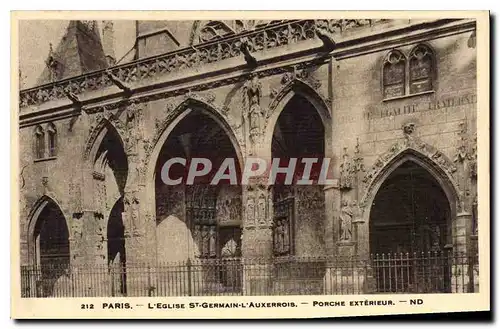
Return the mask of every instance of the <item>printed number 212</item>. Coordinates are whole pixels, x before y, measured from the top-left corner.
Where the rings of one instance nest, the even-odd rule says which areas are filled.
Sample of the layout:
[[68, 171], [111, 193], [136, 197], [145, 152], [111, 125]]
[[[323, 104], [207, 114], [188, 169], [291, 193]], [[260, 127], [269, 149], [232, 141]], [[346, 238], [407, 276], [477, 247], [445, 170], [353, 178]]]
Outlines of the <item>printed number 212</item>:
[[94, 309], [94, 305], [92, 304], [81, 304], [81, 309]]

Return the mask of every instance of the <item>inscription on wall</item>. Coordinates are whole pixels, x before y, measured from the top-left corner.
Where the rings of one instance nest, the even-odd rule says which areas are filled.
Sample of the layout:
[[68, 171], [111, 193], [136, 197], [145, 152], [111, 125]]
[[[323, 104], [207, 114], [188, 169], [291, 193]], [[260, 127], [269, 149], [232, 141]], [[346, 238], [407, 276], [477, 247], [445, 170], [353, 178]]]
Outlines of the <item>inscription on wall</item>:
[[477, 94], [465, 94], [465, 95], [453, 97], [449, 97], [437, 100], [422, 102], [409, 103], [399, 106], [384, 105], [365, 110], [365, 112], [358, 115], [353, 114], [345, 115], [341, 115], [338, 120], [339, 123], [352, 123], [362, 121], [371, 121], [384, 118], [404, 115], [433, 113], [434, 111], [439, 110], [473, 104], [477, 103]]

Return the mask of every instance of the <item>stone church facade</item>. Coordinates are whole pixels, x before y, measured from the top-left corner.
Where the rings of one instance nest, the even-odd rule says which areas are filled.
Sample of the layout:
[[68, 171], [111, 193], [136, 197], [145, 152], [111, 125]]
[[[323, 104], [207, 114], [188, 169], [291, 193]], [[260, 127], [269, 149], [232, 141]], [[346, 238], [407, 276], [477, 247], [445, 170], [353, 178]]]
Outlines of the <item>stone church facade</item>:
[[[153, 285], [158, 292], [163, 276], [157, 264], [208, 262], [216, 267], [225, 260], [265, 260], [256, 272], [225, 271], [223, 276], [250, 282], [247, 292], [269, 284], [269, 265], [284, 259], [322, 259], [327, 265], [339, 258], [366, 260], [383, 255], [408, 255], [449, 252], [468, 255], [477, 249], [476, 120], [477, 107], [475, 21], [462, 19], [410, 20], [358, 19], [247, 21], [136, 21], [137, 35], [133, 58], [119, 65], [109, 44], [113, 38], [113, 22], [104, 22], [100, 32], [93, 21], [72, 21], [60, 45], [52, 48], [37, 86], [19, 92], [21, 265], [28, 267], [56, 266], [59, 270], [54, 280], [76, 269], [105, 268], [128, 273], [115, 279], [104, 275], [100, 281], [112, 280], [116, 286], [127, 286], [129, 295], [142, 294]], [[247, 158], [330, 158], [330, 179], [328, 185], [271, 185], [256, 177], [247, 184], [212, 187], [206, 184], [166, 186], [160, 179], [162, 165], [170, 158], [205, 156], [218, 164], [227, 158], [234, 158], [240, 172]], [[325, 275], [347, 276], [332, 266], [319, 274], [326, 290]], [[355, 273], [365, 281], [356, 292], [370, 292], [366, 274]], [[211, 268], [202, 267], [206, 283]], [[92, 283], [83, 283], [85, 292], [93, 289]], [[450, 263], [447, 268], [454, 274], [458, 267]], [[471, 274], [472, 264], [461, 268]], [[144, 268], [155, 273], [145, 276]]]

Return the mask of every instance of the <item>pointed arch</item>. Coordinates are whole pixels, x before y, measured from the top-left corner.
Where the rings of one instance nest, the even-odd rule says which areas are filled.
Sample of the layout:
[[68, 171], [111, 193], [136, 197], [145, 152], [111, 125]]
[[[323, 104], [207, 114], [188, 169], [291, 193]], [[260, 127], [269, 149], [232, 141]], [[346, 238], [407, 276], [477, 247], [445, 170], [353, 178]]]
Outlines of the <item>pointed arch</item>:
[[365, 177], [364, 182], [366, 188], [360, 203], [361, 208], [364, 212], [364, 217], [368, 222], [371, 205], [378, 191], [386, 179], [398, 168], [407, 161], [411, 161], [426, 170], [436, 181], [443, 190], [449, 202], [452, 214], [456, 214], [461, 198], [458, 186], [453, 177], [456, 168], [452, 162], [442, 153], [434, 147], [419, 140], [413, 139], [405, 139], [404, 143], [398, 143], [392, 146], [389, 152], [379, 158]]
[[408, 58], [409, 93], [412, 94], [434, 90], [436, 71], [436, 64], [435, 53], [431, 47], [424, 43], [422, 43], [415, 46], [410, 52]]
[[381, 81], [384, 99], [406, 95], [407, 57], [399, 50], [393, 49], [386, 54], [381, 69], [381, 74], [382, 78]]
[[213, 106], [203, 100], [192, 97], [188, 97], [169, 113], [163, 121], [157, 128], [156, 132], [146, 153], [147, 173], [147, 181], [153, 182], [153, 180], [157, 160], [164, 144], [176, 126], [188, 115], [194, 110], [199, 110], [201, 111], [215, 121], [221, 127], [228, 137], [235, 151], [241, 169], [243, 166], [243, 158], [240, 145], [233, 129], [222, 115], [220, 111], [216, 110]]
[[95, 127], [94, 126], [91, 130], [85, 146], [84, 160], [94, 162], [96, 158], [98, 150], [101, 145], [104, 138], [109, 131], [112, 131], [114, 135], [118, 137], [118, 140], [123, 149], [125, 150], [125, 146], [123, 137], [120, 133], [118, 128], [113, 122], [113, 114], [109, 118], [105, 116], [101, 117], [98, 121]]
[[64, 220], [69, 238], [71, 235], [70, 226], [68, 222], [68, 218], [65, 213], [59, 202], [53, 197], [45, 194], [38, 199], [33, 205], [28, 215], [27, 219], [28, 223], [27, 228], [25, 232], [26, 240], [28, 243], [28, 258], [35, 266], [36, 262], [36, 242], [35, 244], [36, 236], [36, 231], [43, 212], [48, 207], [52, 206], [60, 212]]
[[[270, 105], [265, 127], [263, 145], [271, 145], [275, 126], [281, 113], [292, 98], [297, 95], [304, 97], [316, 110], [321, 119], [325, 132], [325, 142], [329, 142], [331, 131], [331, 113], [328, 105], [322, 97], [305, 81], [295, 78], [285, 85], [277, 94], [275, 98]], [[327, 147], [325, 151], [329, 150]]]

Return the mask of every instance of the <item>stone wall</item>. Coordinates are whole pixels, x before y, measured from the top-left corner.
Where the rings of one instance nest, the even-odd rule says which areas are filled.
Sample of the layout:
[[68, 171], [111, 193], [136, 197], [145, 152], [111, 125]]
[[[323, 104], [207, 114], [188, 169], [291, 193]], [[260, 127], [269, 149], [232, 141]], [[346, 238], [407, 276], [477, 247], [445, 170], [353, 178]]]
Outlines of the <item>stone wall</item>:
[[[414, 123], [414, 135], [453, 161], [456, 157], [464, 119], [469, 129], [464, 133], [470, 143], [474, 139], [476, 118], [475, 48], [468, 48], [471, 31], [445, 36], [428, 34], [424, 41], [435, 52], [436, 64], [435, 88], [434, 92], [386, 101], [382, 100], [381, 71], [382, 60], [393, 45], [383, 45], [370, 52], [340, 56], [336, 58], [322, 57], [314, 63], [309, 57], [295, 59], [289, 64], [276, 55], [302, 50], [300, 44], [289, 44], [283, 48], [266, 50], [263, 54], [278, 67], [272, 70], [266, 66], [257, 76], [262, 90], [258, 105], [265, 111], [265, 122], [260, 128], [261, 147], [256, 154], [265, 158], [270, 156], [271, 137], [280, 112], [293, 94], [302, 95], [314, 104], [325, 124], [325, 156], [332, 158], [334, 179], [340, 177], [340, 166], [345, 147], [351, 158], [359, 141], [359, 155], [366, 170], [358, 172], [353, 188], [347, 191], [331, 188], [324, 192], [324, 209], [315, 208], [313, 212], [303, 215], [312, 205], [299, 200], [296, 242], [298, 255], [332, 254], [353, 252], [354, 244], [337, 248], [339, 229], [339, 217], [342, 200], [355, 200], [359, 202], [370, 187], [361, 183], [379, 157], [390, 150], [392, 145], [405, 139], [402, 126]], [[179, 243], [188, 243], [182, 238], [189, 235], [184, 223], [181, 196], [175, 207], [157, 218], [153, 193], [155, 158], [176, 118], [193, 108], [204, 108], [227, 124], [225, 128], [231, 135], [238, 155], [244, 157], [250, 154], [250, 146], [245, 119], [248, 103], [244, 88], [249, 88], [252, 77], [242, 66], [242, 58], [230, 58], [221, 63], [209, 64], [202, 69], [187, 69], [179, 73], [172, 73], [172, 79], [207, 71], [213, 67], [232, 69], [233, 76], [202, 91], [188, 91], [170, 96], [145, 98], [137, 101], [141, 107], [143, 128], [140, 137], [141, 150], [128, 157], [139, 165], [130, 177], [140, 196], [141, 217], [146, 229], [144, 239], [138, 246], [137, 256], [158, 253], [151, 259], [166, 260], [182, 260], [196, 253], [196, 249], [182, 250], [182, 254], [171, 255], [172, 248], [179, 249]], [[89, 160], [84, 156], [90, 134], [95, 133], [99, 114], [110, 113], [114, 115], [119, 134], [126, 144], [132, 133], [126, 128], [128, 103], [122, 106], [96, 105], [95, 112], [54, 121], [58, 134], [58, 154], [56, 159], [34, 160], [33, 143], [34, 125], [28, 123], [20, 129], [20, 167], [23, 168], [21, 194], [21, 263], [29, 263], [27, 240], [29, 214], [34, 212], [33, 206], [44, 194], [54, 199], [60, 206], [67, 221], [71, 236], [77, 240], [85, 237], [73, 237], [73, 216], [92, 210], [92, 178], [89, 174]], [[256, 249], [249, 254], [256, 257], [264, 253], [248, 242], [270, 247], [269, 221], [246, 228], [248, 217], [245, 213], [249, 191], [242, 192], [243, 215], [243, 251]], [[401, 40], [395, 47], [406, 54], [419, 42]], [[464, 173], [459, 170], [452, 175], [458, 187], [467, 184]], [[98, 94], [102, 97], [114, 86], [102, 91], [91, 91], [86, 97]], [[45, 103], [41, 108], [68, 106], [56, 103]], [[212, 77], [205, 77], [198, 81], [190, 81], [191, 85], [206, 82]], [[24, 109], [23, 115], [34, 113], [36, 108]], [[135, 171], [146, 175], [139, 179], [134, 176]], [[129, 245], [134, 244], [135, 238], [129, 238]], [[110, 200], [117, 197], [116, 188]], [[473, 195], [473, 185], [467, 185]], [[46, 120], [39, 124], [44, 128]]]

